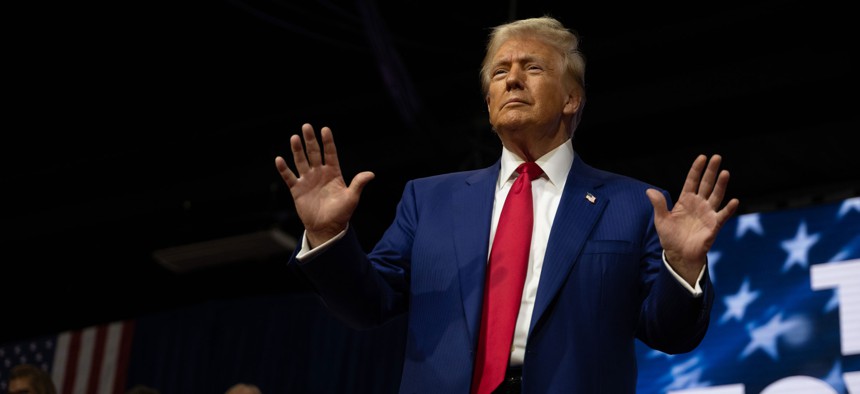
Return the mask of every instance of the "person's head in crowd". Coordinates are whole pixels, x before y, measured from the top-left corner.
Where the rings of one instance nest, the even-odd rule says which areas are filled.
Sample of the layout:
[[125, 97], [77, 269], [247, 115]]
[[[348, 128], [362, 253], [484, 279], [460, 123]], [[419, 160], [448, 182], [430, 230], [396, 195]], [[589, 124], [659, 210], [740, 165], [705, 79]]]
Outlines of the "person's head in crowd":
[[56, 394], [57, 392], [51, 377], [46, 371], [32, 364], [21, 364], [16, 366], [12, 369], [9, 377], [7, 394]]
[[244, 383], [237, 383], [228, 389], [224, 394], [262, 394], [260, 389], [256, 385]]

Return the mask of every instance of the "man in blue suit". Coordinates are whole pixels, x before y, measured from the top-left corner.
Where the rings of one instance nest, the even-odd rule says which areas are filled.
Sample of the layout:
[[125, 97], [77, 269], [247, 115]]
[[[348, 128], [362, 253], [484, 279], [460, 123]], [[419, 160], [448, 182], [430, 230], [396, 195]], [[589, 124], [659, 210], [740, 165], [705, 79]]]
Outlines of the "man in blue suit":
[[504, 146], [499, 161], [487, 168], [416, 179], [407, 183], [393, 222], [370, 253], [364, 253], [349, 223], [362, 191], [374, 175], [368, 171], [357, 174], [348, 186], [343, 179], [331, 130], [323, 126], [318, 142], [311, 124], [302, 125], [302, 136], [290, 137], [295, 173], [279, 155], [274, 163], [289, 188], [306, 231], [293, 259], [332, 312], [355, 327], [374, 327], [404, 313], [408, 315], [407, 338], [400, 393], [469, 393], [480, 374], [474, 373], [488, 259], [501, 208], [521, 162], [537, 162], [544, 174], [532, 182], [534, 222], [527, 272], [505, 379], [489, 388], [498, 392], [549, 393], [635, 393], [637, 374], [634, 341], [638, 338], [650, 347], [668, 353], [688, 352], [698, 346], [708, 327], [713, 291], [706, 267], [707, 253], [719, 231], [739, 205], [735, 198], [722, 205], [730, 174], [720, 168], [721, 156], [695, 158], [676, 204], [667, 192], [637, 180], [590, 167], [573, 150], [571, 140], [584, 105], [584, 64], [576, 36], [552, 17], [519, 20], [493, 29], [482, 69], [482, 83], [491, 124]]

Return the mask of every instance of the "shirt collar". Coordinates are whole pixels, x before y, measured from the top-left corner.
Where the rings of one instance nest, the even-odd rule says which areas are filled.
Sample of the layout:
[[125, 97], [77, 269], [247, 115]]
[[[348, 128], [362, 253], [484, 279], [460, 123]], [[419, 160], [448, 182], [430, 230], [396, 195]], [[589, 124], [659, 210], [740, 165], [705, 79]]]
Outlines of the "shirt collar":
[[[574, 158], [574, 152], [571, 139], [568, 139], [562, 144], [536, 160], [536, 162], [541, 168], [551, 184], [555, 185], [559, 189], [563, 189]], [[500, 163], [501, 165], [499, 176], [497, 183], [497, 190], [502, 188], [507, 181], [516, 178], [516, 168], [525, 161], [503, 146]]]

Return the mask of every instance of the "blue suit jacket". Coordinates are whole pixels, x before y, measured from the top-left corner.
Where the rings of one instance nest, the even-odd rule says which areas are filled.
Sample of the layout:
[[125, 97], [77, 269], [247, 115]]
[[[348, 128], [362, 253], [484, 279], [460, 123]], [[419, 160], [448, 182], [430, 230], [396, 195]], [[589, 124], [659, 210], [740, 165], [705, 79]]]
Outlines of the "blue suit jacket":
[[[589, 167], [576, 155], [564, 189], [548, 242], [524, 358], [523, 393], [635, 393], [637, 374], [634, 340], [638, 338], [651, 347], [670, 354], [690, 351], [698, 345], [707, 329], [714, 294], [707, 273], [701, 284], [705, 295], [695, 298], [677, 282], [662, 262], [662, 249], [653, 224], [653, 208], [644, 191], [650, 186], [640, 181]], [[366, 255], [352, 231], [310, 262], [298, 264], [331, 311], [354, 327], [375, 327], [402, 313], [408, 313], [406, 345], [400, 393], [469, 393], [479, 327], [495, 185], [500, 167], [498, 162], [487, 168], [417, 179], [407, 183], [394, 220], [372, 252]], [[586, 197], [588, 192], [596, 198], [591, 203]]]

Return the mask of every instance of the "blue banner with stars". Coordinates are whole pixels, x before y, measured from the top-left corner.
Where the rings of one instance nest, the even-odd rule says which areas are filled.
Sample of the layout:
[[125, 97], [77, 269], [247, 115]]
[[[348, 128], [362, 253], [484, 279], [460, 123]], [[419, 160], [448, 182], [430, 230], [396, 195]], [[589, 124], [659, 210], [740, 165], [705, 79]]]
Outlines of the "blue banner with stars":
[[834, 203], [781, 211], [739, 215], [727, 222], [709, 253], [709, 270], [716, 294], [709, 330], [699, 347], [687, 354], [667, 355], [637, 342], [639, 369], [638, 392], [644, 394], [750, 394], [755, 393], [860, 394], [860, 196]]

